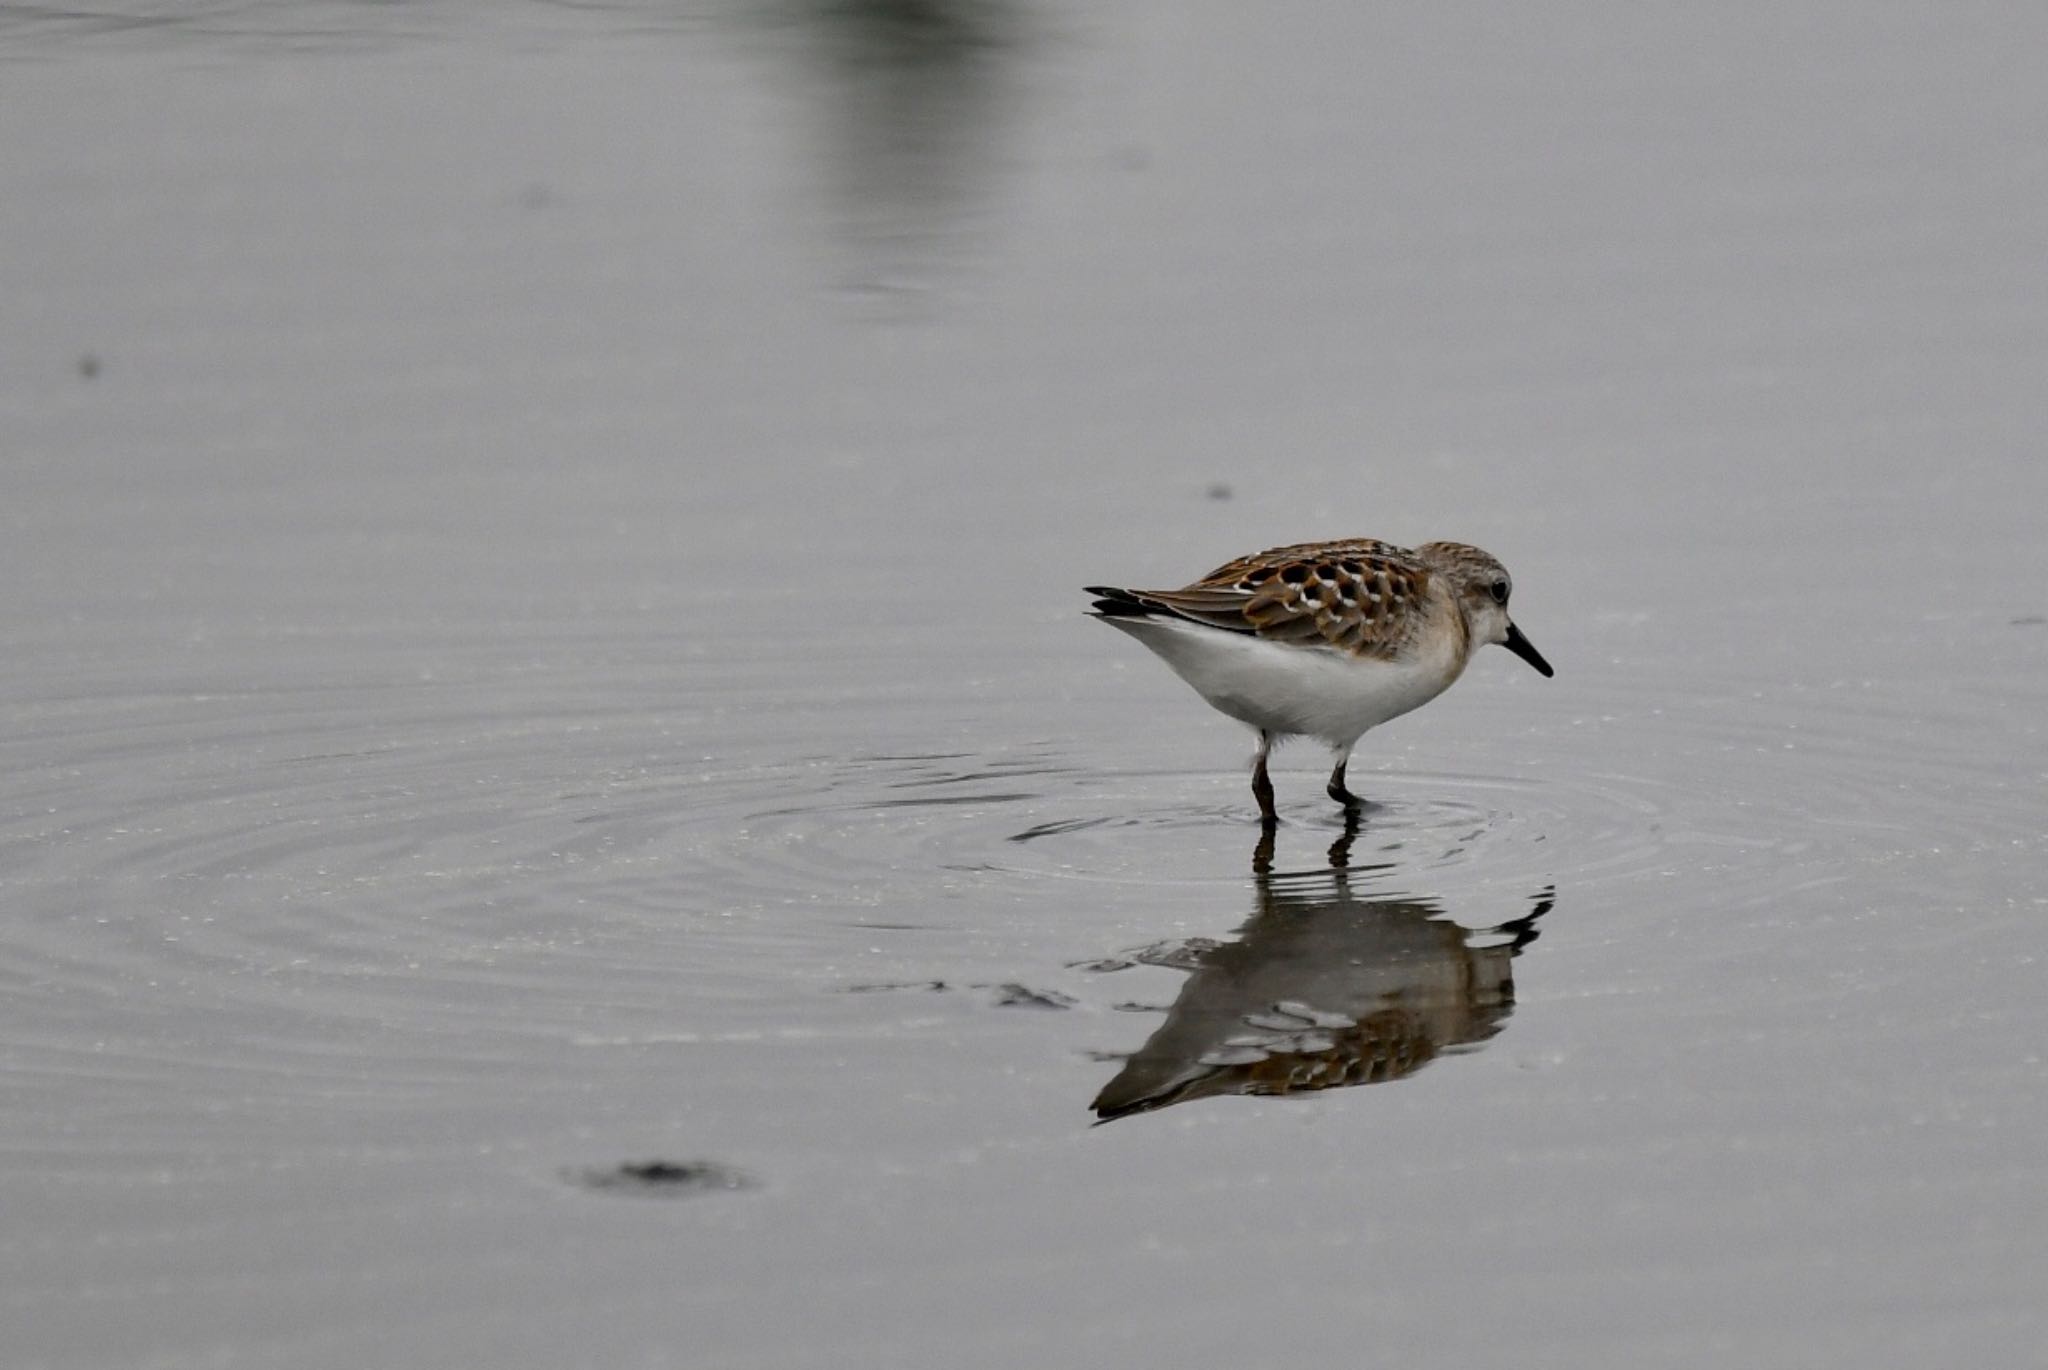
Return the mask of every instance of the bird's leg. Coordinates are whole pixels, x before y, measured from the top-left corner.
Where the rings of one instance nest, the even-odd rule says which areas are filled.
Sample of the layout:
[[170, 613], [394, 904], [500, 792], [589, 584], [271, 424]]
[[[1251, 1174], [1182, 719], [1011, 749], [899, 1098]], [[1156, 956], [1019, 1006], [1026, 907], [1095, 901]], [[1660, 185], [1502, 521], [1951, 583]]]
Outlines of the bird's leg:
[[1347, 813], [1355, 813], [1364, 807], [1364, 801], [1346, 787], [1346, 771], [1351, 749], [1346, 747], [1337, 752], [1337, 758], [1327, 786], [1327, 792], [1332, 799], [1343, 805]]
[[1252, 788], [1260, 808], [1262, 823], [1269, 827], [1277, 824], [1277, 815], [1274, 799], [1274, 790], [1268, 773], [1267, 760], [1272, 743], [1271, 733], [1260, 730], [1252, 781]]

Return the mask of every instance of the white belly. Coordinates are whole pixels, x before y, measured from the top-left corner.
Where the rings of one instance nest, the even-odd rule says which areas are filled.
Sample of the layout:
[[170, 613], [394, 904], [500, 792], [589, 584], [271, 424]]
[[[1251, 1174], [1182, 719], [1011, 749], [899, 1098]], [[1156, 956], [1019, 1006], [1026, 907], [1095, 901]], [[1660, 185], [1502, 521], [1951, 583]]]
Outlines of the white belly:
[[1406, 660], [1388, 661], [1354, 657], [1333, 648], [1275, 644], [1253, 636], [1168, 619], [1107, 619], [1154, 652], [1218, 710], [1255, 728], [1279, 734], [1311, 736], [1345, 749], [1367, 730], [1422, 705], [1444, 691], [1461, 673], [1464, 662], [1450, 633]]

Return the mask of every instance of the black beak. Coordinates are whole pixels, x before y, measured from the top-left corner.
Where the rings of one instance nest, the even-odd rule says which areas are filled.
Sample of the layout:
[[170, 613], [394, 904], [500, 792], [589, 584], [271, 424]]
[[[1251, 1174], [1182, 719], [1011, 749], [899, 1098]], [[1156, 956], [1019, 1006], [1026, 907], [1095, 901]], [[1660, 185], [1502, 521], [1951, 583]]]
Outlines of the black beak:
[[1517, 626], [1510, 622], [1503, 645], [1526, 662], [1545, 678], [1554, 676], [1553, 669], [1540, 653], [1522, 633]]

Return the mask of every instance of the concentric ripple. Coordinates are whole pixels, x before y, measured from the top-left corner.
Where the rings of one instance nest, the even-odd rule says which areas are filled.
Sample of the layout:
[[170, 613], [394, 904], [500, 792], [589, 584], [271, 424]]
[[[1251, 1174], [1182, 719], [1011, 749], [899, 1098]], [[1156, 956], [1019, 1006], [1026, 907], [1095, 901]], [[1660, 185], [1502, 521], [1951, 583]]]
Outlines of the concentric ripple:
[[[1163, 769], [1147, 762], [1179, 741], [1169, 731], [990, 726], [987, 712], [893, 680], [791, 684], [789, 662], [679, 672], [673, 660], [621, 641], [510, 665], [480, 656], [426, 673], [406, 667], [418, 644], [356, 640], [343, 661], [310, 661], [299, 682], [233, 689], [226, 670], [141, 692], [107, 671], [59, 681], [19, 707], [0, 828], [0, 887], [14, 911], [0, 945], [15, 1076], [59, 1095], [92, 1078], [131, 1116], [140, 1099], [247, 1098], [252, 1079], [289, 1077], [295, 1089], [370, 1092], [384, 1101], [432, 1099], [456, 1079], [574, 1079], [589, 1044], [736, 1040], [793, 1032], [895, 1032], [905, 1010], [834, 992], [859, 983], [956, 979], [995, 984], [1105, 950], [1099, 942], [1040, 946], [1041, 909], [1085, 906], [1090, 922], [1127, 917], [1133, 941], [1166, 934], [1161, 911], [1229, 926], [1260, 852], [1248, 786], [1227, 755]], [[1466, 894], [1556, 887], [1564, 917], [1607, 884], [1709, 883], [1720, 905], [1760, 904], [1873, 867], [1920, 900], [1957, 899], [1958, 870], [1995, 872], [2041, 843], [2015, 796], [2037, 780], [2024, 754], [1990, 744], [2020, 703], [1998, 689], [1852, 681], [1760, 692], [1738, 678], [1696, 674], [1682, 691], [1619, 669], [1570, 693], [1517, 695], [1507, 728], [1428, 731], [1360, 756], [1352, 782], [1373, 801], [1341, 859], [1401, 889], [1486, 911], [1501, 901]], [[1270, 858], [1277, 876], [1327, 868], [1346, 834], [1310, 763], [1280, 770], [1283, 821]], [[105, 1145], [125, 1134], [102, 1116]]]

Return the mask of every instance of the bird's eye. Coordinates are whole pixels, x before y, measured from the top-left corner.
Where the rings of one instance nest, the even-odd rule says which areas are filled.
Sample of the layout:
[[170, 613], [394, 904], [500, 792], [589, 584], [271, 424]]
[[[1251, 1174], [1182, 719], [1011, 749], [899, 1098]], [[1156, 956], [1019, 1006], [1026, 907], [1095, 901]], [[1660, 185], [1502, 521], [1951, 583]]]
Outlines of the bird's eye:
[[1502, 605], [1506, 604], [1509, 597], [1510, 587], [1509, 583], [1505, 578], [1495, 580], [1490, 587], [1490, 592], [1495, 602]]

